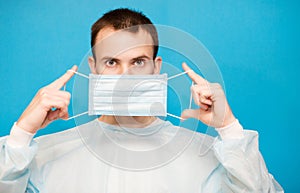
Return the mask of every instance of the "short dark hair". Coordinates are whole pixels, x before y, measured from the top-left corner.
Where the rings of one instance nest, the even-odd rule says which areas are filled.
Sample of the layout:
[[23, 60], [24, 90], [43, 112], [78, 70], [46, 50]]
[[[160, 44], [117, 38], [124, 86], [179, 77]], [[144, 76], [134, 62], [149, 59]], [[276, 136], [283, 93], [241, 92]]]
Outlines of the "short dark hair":
[[96, 38], [100, 30], [106, 27], [113, 27], [113, 29], [118, 30], [124, 29], [134, 33], [138, 32], [140, 28], [144, 30], [150, 34], [152, 38], [153, 42], [154, 53], [153, 57], [154, 59], [157, 55], [158, 49], [158, 36], [157, 31], [155, 27], [149, 18], [145, 16], [142, 12], [140, 12], [126, 8], [121, 8], [113, 10], [112, 10], [106, 13], [93, 24], [91, 28], [91, 45], [92, 49], [95, 44]]

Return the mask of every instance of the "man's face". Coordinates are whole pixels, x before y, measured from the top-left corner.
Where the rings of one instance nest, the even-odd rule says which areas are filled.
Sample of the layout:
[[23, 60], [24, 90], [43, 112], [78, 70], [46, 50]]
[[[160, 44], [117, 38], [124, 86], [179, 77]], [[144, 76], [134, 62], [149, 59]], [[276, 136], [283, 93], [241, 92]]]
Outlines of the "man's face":
[[117, 31], [110, 27], [101, 29], [96, 38], [94, 49], [95, 58], [91, 57], [89, 59], [89, 63], [91, 71], [94, 74], [159, 74], [161, 66], [162, 61], [160, 57], [156, 57], [153, 61], [153, 41], [149, 33], [141, 29], [140, 29], [135, 33], [123, 30], [119, 30]]

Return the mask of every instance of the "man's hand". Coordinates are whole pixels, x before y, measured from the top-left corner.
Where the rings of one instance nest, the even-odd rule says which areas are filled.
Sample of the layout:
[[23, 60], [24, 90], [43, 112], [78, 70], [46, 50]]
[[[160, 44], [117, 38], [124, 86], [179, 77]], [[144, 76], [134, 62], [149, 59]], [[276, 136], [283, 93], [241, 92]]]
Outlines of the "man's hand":
[[[64, 91], [60, 90], [70, 79], [74, 74], [74, 72], [68, 71], [65, 74], [50, 84], [40, 89], [32, 100], [28, 107], [25, 110], [17, 122], [17, 126], [23, 129], [28, 132], [32, 133], [36, 133], [40, 128], [44, 128], [51, 122], [58, 119], [67, 119], [69, 115], [68, 114], [68, 104], [69, 106], [71, 96], [69, 92]], [[77, 70], [77, 66], [73, 66], [71, 70], [75, 71]]]
[[185, 119], [190, 118], [194, 118], [198, 119], [205, 124], [214, 128], [218, 128], [226, 126], [235, 121], [235, 118], [227, 102], [226, 97], [222, 88], [220, 84], [216, 83], [211, 83], [206, 80], [197, 74], [188, 67], [187, 64], [183, 63], [182, 66], [185, 71], [190, 71], [187, 73], [194, 83], [194, 84], [191, 88], [192, 95], [195, 102], [201, 108], [197, 109], [188, 109], [183, 111], [181, 117]]

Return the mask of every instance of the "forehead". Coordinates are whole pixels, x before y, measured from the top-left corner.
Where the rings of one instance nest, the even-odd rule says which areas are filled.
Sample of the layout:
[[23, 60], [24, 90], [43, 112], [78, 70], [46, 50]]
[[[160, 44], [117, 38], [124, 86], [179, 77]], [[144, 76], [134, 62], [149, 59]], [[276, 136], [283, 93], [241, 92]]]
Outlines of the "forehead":
[[111, 27], [107, 27], [100, 30], [96, 37], [95, 45], [93, 49], [97, 57], [97, 58], [103, 56], [116, 56], [129, 51], [136, 50], [134, 51], [140, 50], [145, 52], [151, 52], [148, 54], [153, 54], [153, 41], [151, 36], [149, 33], [142, 29], [140, 29], [136, 32], [132, 32], [125, 30], [115, 30]]

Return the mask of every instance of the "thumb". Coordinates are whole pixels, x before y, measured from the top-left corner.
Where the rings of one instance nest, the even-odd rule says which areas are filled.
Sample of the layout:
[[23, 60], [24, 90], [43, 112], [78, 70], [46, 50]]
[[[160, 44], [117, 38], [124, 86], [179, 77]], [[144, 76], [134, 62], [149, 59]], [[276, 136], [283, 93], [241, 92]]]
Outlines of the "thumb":
[[185, 119], [192, 118], [199, 119], [200, 112], [199, 109], [188, 109], [184, 110], [181, 114], [181, 118]]

